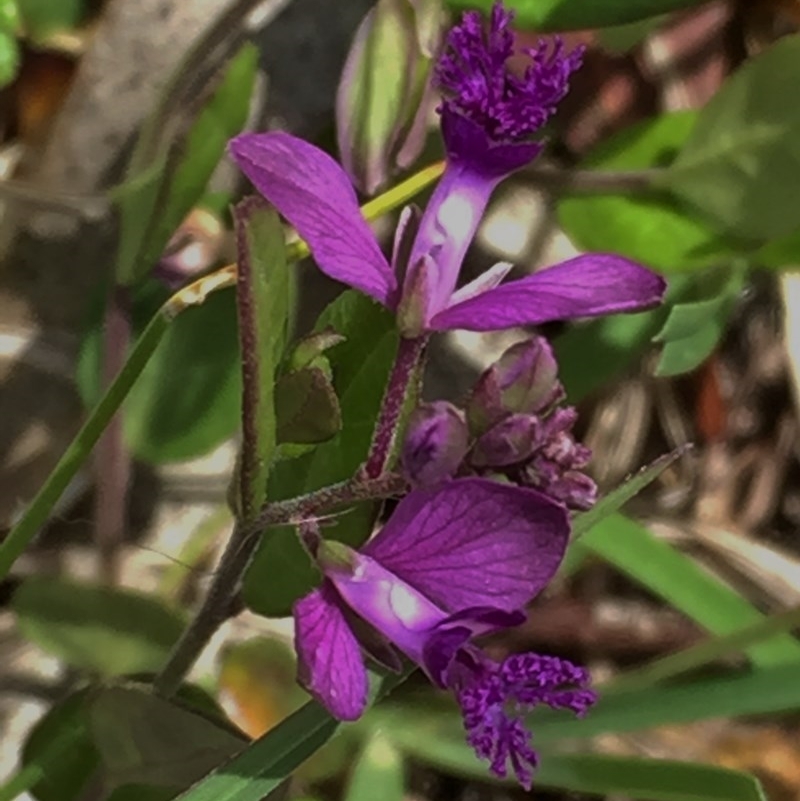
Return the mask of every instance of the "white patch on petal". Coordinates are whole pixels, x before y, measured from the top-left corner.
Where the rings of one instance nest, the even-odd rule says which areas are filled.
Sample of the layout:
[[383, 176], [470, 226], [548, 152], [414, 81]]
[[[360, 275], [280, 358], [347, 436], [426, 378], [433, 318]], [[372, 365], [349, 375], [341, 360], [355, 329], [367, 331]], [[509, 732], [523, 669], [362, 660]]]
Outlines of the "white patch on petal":
[[472, 236], [477, 222], [474, 215], [474, 204], [467, 198], [458, 194], [451, 194], [444, 200], [437, 214], [437, 222], [442, 233], [448, 238], [461, 241]]

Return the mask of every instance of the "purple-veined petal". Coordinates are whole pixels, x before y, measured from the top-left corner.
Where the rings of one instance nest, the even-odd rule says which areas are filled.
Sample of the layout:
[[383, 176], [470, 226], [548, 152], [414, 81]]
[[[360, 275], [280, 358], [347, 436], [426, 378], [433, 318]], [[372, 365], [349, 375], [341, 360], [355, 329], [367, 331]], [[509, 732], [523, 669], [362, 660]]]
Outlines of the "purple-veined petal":
[[329, 155], [303, 140], [282, 132], [260, 134], [242, 134], [231, 141], [229, 148], [234, 160], [260, 193], [277, 208], [308, 244], [316, 262], [326, 275], [361, 291], [387, 306], [396, 284], [394, 276], [359, 208], [355, 193], [345, 172]]
[[330, 583], [326, 583], [295, 603], [293, 610], [295, 625], [295, 645], [298, 657], [298, 680], [335, 718], [342, 720], [355, 720], [361, 716], [367, 704], [368, 679], [359, 644], [340, 606], [341, 602], [335, 589]]
[[447, 612], [457, 612], [472, 607], [494, 607], [509, 611], [519, 609], [532, 599], [553, 577], [562, 559], [569, 535], [569, 523], [565, 508], [539, 492], [477, 478], [452, 480], [438, 490], [415, 490], [402, 500], [386, 525], [362, 550], [404, 581], [421, 592]]
[[471, 299], [450, 307], [434, 316], [430, 324], [432, 330], [464, 329], [476, 331], [499, 330], [521, 325], [530, 325], [551, 321], [635, 311], [651, 308], [661, 302], [666, 286], [664, 279], [650, 270], [625, 258], [611, 254], [585, 254], [521, 279], [504, 284]]

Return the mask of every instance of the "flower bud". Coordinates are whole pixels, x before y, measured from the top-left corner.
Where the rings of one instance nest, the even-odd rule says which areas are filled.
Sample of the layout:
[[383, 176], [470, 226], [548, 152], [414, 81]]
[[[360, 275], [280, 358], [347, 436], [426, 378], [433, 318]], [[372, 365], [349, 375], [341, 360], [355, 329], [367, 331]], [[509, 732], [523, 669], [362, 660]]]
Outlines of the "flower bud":
[[417, 261], [408, 265], [408, 271], [397, 311], [397, 322], [401, 335], [408, 338], [417, 338], [425, 331], [430, 314], [436, 270], [433, 260], [427, 254]]
[[466, 455], [468, 448], [468, 432], [462, 413], [450, 403], [441, 401], [419, 405], [410, 417], [402, 452], [402, 464], [404, 472], [411, 483], [422, 486], [431, 486], [453, 476]]
[[532, 415], [513, 414], [502, 420], [479, 438], [470, 455], [470, 463], [476, 468], [495, 467], [502, 467], [520, 463], [528, 459], [541, 444], [541, 425], [539, 419]]
[[359, 26], [343, 69], [336, 100], [336, 117], [339, 149], [343, 166], [359, 189], [370, 195], [386, 183], [396, 168], [406, 169], [415, 160], [424, 145], [431, 94], [429, 76], [445, 19], [440, 0], [378, 0]]
[[554, 403], [563, 392], [557, 380], [558, 366], [550, 344], [543, 337], [535, 336], [528, 340], [517, 343], [506, 350], [495, 365], [503, 405], [509, 411], [526, 414], [539, 413]]
[[541, 413], [563, 397], [563, 390], [557, 379], [557, 364], [549, 343], [543, 337], [533, 337], [509, 347], [499, 359], [480, 376], [473, 389], [467, 405], [467, 414], [470, 430], [476, 436], [487, 431], [509, 413], [528, 415]]

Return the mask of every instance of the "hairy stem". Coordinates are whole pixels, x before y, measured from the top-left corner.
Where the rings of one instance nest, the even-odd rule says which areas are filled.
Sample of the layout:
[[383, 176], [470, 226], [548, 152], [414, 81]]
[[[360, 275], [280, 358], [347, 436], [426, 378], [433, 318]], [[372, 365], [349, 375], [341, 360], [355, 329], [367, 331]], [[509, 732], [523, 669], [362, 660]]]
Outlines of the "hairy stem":
[[428, 339], [424, 337], [412, 339], [401, 338], [394, 364], [391, 371], [384, 395], [378, 420], [375, 427], [368, 457], [363, 469], [364, 475], [370, 480], [382, 475], [389, 468], [399, 434], [398, 427], [401, 421], [402, 413], [409, 400], [409, 396], [416, 393], [419, 383], [423, 358]]
[[210, 639], [228, 617], [245, 572], [256, 551], [262, 532], [268, 527], [302, 522], [306, 518], [325, 513], [343, 504], [372, 499], [384, 498], [401, 493], [407, 489], [406, 481], [398, 475], [385, 475], [372, 481], [357, 477], [296, 498], [265, 505], [253, 522], [248, 524], [237, 524], [226, 546], [203, 603], [177, 643], [165, 666], [154, 681], [154, 691], [164, 697], [170, 697], [176, 692]]

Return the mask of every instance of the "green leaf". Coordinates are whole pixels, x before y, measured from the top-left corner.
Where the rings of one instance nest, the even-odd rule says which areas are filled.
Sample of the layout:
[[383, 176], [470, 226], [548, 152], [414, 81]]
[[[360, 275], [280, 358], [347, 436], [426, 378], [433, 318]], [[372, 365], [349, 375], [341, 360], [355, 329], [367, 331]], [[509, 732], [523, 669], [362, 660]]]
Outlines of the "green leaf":
[[[29, 734], [22, 751], [22, 770], [18, 776], [28, 776], [27, 787], [39, 801], [73, 801], [80, 796], [100, 765], [100, 757], [95, 747], [88, 727], [87, 714], [87, 702], [89, 691], [83, 690], [69, 696], [52, 707], [35, 725]], [[5, 796], [0, 790], [0, 799]]]
[[768, 242], [753, 255], [752, 259], [753, 263], [759, 266], [776, 269], [795, 269], [800, 263], [800, 228], [784, 237]]
[[387, 735], [378, 728], [368, 739], [352, 770], [345, 795], [345, 801], [374, 801], [376, 788], [380, 788], [381, 801], [403, 801], [405, 796], [403, 760]]
[[125, 186], [117, 198], [120, 211], [120, 242], [115, 273], [120, 284], [131, 285], [150, 272], [175, 230], [194, 205], [201, 199], [209, 179], [221, 158], [228, 140], [242, 128], [246, 121], [257, 69], [258, 49], [249, 43], [243, 46], [231, 61], [214, 95], [194, 122], [177, 158], [161, 155], [143, 175], [134, 176], [132, 180], [138, 190]]
[[600, 699], [584, 719], [575, 719], [546, 710], [531, 715], [530, 720], [536, 732], [537, 743], [544, 745], [568, 738], [590, 738], [603, 733], [637, 731], [665, 725], [688, 723], [700, 720], [793, 711], [800, 708], [800, 684], [797, 680], [798, 668], [797, 663], [756, 670], [743, 675], [718, 677], [662, 687], [649, 687], [638, 691], [601, 693]]
[[661, 475], [663, 471], [686, 453], [690, 446], [684, 446], [660, 457], [629, 478], [622, 484], [606, 494], [588, 511], [576, 515], [572, 520], [571, 525], [573, 538], [578, 538], [602, 521], [619, 510], [626, 502], [634, 497]]
[[565, 387], [570, 401], [574, 403], [618, 376], [649, 348], [653, 338], [662, 327], [667, 317], [670, 305], [682, 299], [692, 284], [693, 278], [683, 275], [670, 276], [667, 296], [664, 306], [645, 313], [613, 315], [586, 323], [572, 326], [567, 332], [555, 340], [554, 346], [559, 365], [559, 378]]
[[537, 785], [596, 795], [616, 795], [651, 801], [768, 801], [757, 779], [749, 774], [711, 765], [671, 760], [586, 754], [564, 755], [544, 754], [536, 778]]
[[128, 784], [116, 788], [107, 796], [106, 801], [171, 801], [175, 794], [174, 788], [164, 787], [155, 787], [142, 784]]
[[[748, 774], [715, 766], [670, 760], [588, 754], [562, 754], [543, 752], [534, 777], [535, 786], [585, 793], [600, 796], [615, 795], [651, 801], [766, 801], [758, 781]], [[461, 739], [442, 738], [423, 726], [415, 729], [410, 725], [388, 728], [390, 740], [407, 756], [464, 777], [485, 781], [502, 782], [489, 773], [486, 762], [478, 759], [471, 748]], [[515, 780], [510, 778], [502, 783], [515, 784]]]
[[155, 463], [182, 460], [204, 454], [232, 435], [239, 426], [240, 371], [237, 356], [237, 334], [233, 293], [225, 292], [212, 295], [202, 305], [192, 309], [174, 321], [156, 353], [133, 388], [124, 406], [124, 431], [126, 440], [136, 457]]
[[336, 435], [342, 427], [341, 412], [334, 388], [323, 370], [316, 367], [307, 367], [281, 376], [275, 388], [275, 405], [278, 422], [277, 436], [280, 443], [321, 443]]
[[[533, 28], [541, 32], [552, 31], [575, 30], [604, 27], [628, 23], [680, 9], [701, 5], [704, 0], [593, 0], [589, 2], [585, 0], [506, 0], [505, 5], [516, 12], [515, 25], [522, 29]], [[494, 0], [447, 0], [449, 6], [455, 9], [479, 8], [488, 14]]]
[[[729, 634], [748, 622], [759, 622], [766, 619], [742, 597], [703, 569], [693, 560], [657, 538], [643, 526], [621, 515], [617, 514], [602, 521], [583, 536], [579, 544], [640, 583], [714, 634]], [[787, 634], [749, 648], [748, 655], [756, 665], [764, 667], [800, 660], [800, 642]]]
[[[238, 357], [235, 299], [232, 292], [220, 292], [212, 295], [201, 305], [187, 311], [171, 323], [159, 346], [128, 395], [123, 406], [124, 435], [126, 444], [135, 457], [147, 462], [160, 463], [192, 458], [208, 452], [233, 434], [240, 425], [241, 370]], [[84, 339], [78, 371], [78, 380], [84, 402], [90, 406], [99, 399], [100, 351], [102, 344], [102, 332], [98, 323]], [[133, 306], [134, 329], [138, 334], [166, 296], [164, 288], [148, 283], [137, 292]]]
[[11, 605], [23, 635], [46, 651], [62, 659], [69, 665], [97, 672], [106, 676], [155, 670], [159, 668], [182, 631], [185, 622], [182, 616], [151, 597], [128, 590], [76, 583], [52, 577], [27, 579], [13, 596]]
[[655, 16], [617, 26], [604, 28], [598, 31], [597, 38], [599, 43], [603, 49], [614, 54], [624, 54], [638, 46], [644, 39], [652, 34], [665, 23], [665, 18], [661, 16]]
[[626, 691], [651, 686], [685, 672], [710, 663], [722, 657], [741, 652], [750, 646], [797, 628], [800, 624], [800, 607], [795, 607], [784, 612], [772, 615], [764, 620], [737, 630], [726, 636], [708, 639], [688, 648], [668, 655], [633, 670], [629, 670], [615, 676], [611, 683], [614, 688], [620, 688]]
[[[551, 744], [559, 744], [568, 739], [590, 739], [602, 734], [645, 730], [666, 725], [690, 723], [702, 720], [794, 711], [800, 708], [800, 684], [797, 680], [799, 666], [795, 663], [754, 670], [743, 674], [709, 678], [662, 687], [649, 687], [629, 692], [598, 689], [599, 699], [585, 718], [577, 718], [561, 710], [539, 708], [528, 716], [529, 727], [535, 732], [536, 749], [545, 752]], [[404, 750], [410, 741], [435, 740], [456, 742], [463, 745], [463, 723], [455, 708], [445, 710], [430, 703], [410, 703], [380, 707], [369, 714], [371, 725], [381, 725]]]
[[27, 35], [37, 41], [44, 39], [56, 32], [74, 29], [80, 24], [86, 15], [87, 7], [87, 0], [16, 0], [23, 27]]
[[238, 472], [242, 513], [246, 520], [258, 512], [265, 500], [269, 474], [276, 457], [277, 434], [275, 386], [275, 374], [283, 354], [287, 333], [291, 290], [290, 273], [286, 258], [283, 231], [279, 217], [273, 209], [258, 206], [252, 201], [245, 201], [237, 207], [235, 216], [238, 253], [237, 303], [239, 327], [240, 356], [242, 365], [242, 408], [243, 440]]
[[18, 74], [20, 63], [20, 52], [18, 43], [15, 34], [0, 30], [0, 90], [14, 81]]
[[692, 133], [663, 180], [665, 186], [700, 210], [722, 230], [754, 242], [785, 236], [797, 228], [797, 208], [800, 203], [800, 106], [787, 100], [794, 97], [800, 78], [800, 35], [784, 37], [760, 55], [745, 63], [722, 87], [700, 113]]
[[[273, 791], [307, 759], [320, 749], [335, 733], [339, 725], [317, 702], [312, 701], [306, 704], [249, 746], [235, 758], [221, 765], [203, 780], [178, 797], [174, 801], [260, 801]], [[408, 676], [408, 672], [380, 679], [371, 673], [370, 702], [385, 696]]]
[[[270, 478], [269, 496], [275, 499], [294, 497], [348, 478], [353, 475], [366, 456], [373, 428], [398, 342], [393, 315], [357, 292], [347, 291], [326, 309], [317, 321], [316, 330], [332, 329], [347, 339], [331, 348], [328, 353], [342, 413], [342, 429], [338, 434], [303, 457], [277, 464]], [[292, 602], [314, 586], [317, 575], [293, 530], [285, 527], [273, 531], [264, 536], [254, 561], [245, 577], [244, 594], [247, 605], [260, 615], [282, 617], [290, 614]], [[326, 529], [326, 536], [356, 546], [361, 544], [372, 530], [375, 504], [363, 504], [352, 510], [345, 510], [331, 522], [336, 524]]]
[[745, 275], [743, 267], [726, 271], [710, 295], [701, 300], [676, 304], [671, 308], [664, 326], [654, 339], [664, 345], [655, 373], [660, 376], [671, 376], [689, 372], [701, 364], [715, 349], [726, 329], [730, 314], [741, 292]]
[[[748, 774], [709, 765], [663, 759], [649, 759], [591, 754], [560, 754], [543, 752], [534, 779], [536, 786], [600, 796], [615, 795], [652, 801], [766, 801], [758, 781]], [[424, 727], [402, 726], [398, 729], [389, 728], [389, 736], [404, 754], [458, 775], [482, 781], [498, 781], [463, 739], [442, 738]], [[503, 783], [515, 785], [514, 779], [508, 778]]]
[[[728, 241], [690, 210], [683, 208], [663, 190], [567, 196], [559, 202], [558, 211], [560, 224], [576, 245], [586, 251], [617, 252], [666, 273], [690, 271], [726, 260], [740, 249]], [[610, 171], [664, 167], [672, 162], [696, 124], [697, 111], [683, 111], [665, 114], [626, 129], [595, 149], [580, 166]]]
[[183, 789], [217, 766], [221, 762], [244, 748], [246, 740], [218, 721], [214, 721], [135, 686], [101, 688], [92, 695], [89, 712], [91, 731], [105, 767], [107, 781], [114, 787], [137, 783]]

